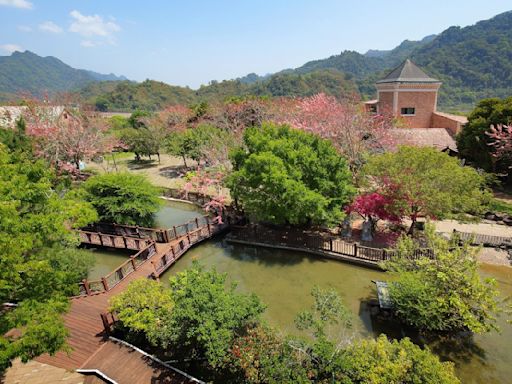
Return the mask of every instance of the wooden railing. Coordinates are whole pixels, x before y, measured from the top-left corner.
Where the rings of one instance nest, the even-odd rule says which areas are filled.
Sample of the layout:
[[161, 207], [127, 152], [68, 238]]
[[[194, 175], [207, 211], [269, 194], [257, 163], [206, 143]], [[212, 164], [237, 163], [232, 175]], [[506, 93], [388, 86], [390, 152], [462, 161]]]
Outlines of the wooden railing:
[[466, 232], [462, 232], [453, 230], [453, 234], [458, 236], [463, 241], [471, 242], [471, 244], [476, 245], [480, 245], [490, 247], [498, 247], [503, 246], [512, 247], [512, 237], [507, 237], [491, 235], [475, 234]]
[[180, 200], [184, 200], [203, 206], [212, 200], [212, 196], [203, 193], [197, 192], [186, 192], [182, 190], [178, 189], [167, 188], [164, 192], [164, 196], [167, 197]]
[[180, 241], [173, 244], [167, 252], [159, 256], [159, 258], [152, 260], [154, 267], [154, 277], [158, 277], [180, 258], [186, 251], [194, 245], [202, 241], [210, 238], [226, 229], [229, 225], [227, 222], [219, 223], [211, 218], [207, 216], [203, 216], [187, 223], [173, 228], [170, 234], [175, 234], [174, 239], [179, 239]]
[[139, 266], [156, 254], [156, 246], [154, 241], [148, 240], [151, 242], [143, 249], [142, 249], [134, 255], [129, 257], [128, 259], [113, 271], [98, 280], [91, 280], [93, 281], [83, 280], [79, 285], [79, 292], [80, 296], [89, 295], [108, 291], [112, 289], [129, 275], [137, 270]]
[[133, 238], [148, 238], [160, 243], [169, 242], [168, 233], [168, 229], [156, 228], [152, 228], [106, 223], [96, 223], [83, 228], [82, 229], [83, 232], [96, 233]]
[[138, 250], [146, 248], [149, 244], [154, 241], [149, 238], [138, 238], [127, 236], [107, 234], [99, 232], [94, 232], [83, 230], [78, 231], [80, 238], [81, 244], [95, 245], [123, 249]]
[[[397, 254], [395, 251], [383, 248], [376, 248], [365, 246], [322, 233], [312, 233], [296, 230], [291, 231], [275, 230], [259, 226], [231, 226], [231, 232], [227, 239], [231, 240], [247, 242], [248, 243], [290, 248], [323, 253], [327, 256], [332, 257], [338, 255], [347, 256], [356, 259], [376, 264], [388, 260]], [[429, 257], [433, 257], [433, 252], [429, 249], [422, 249], [415, 251], [413, 258], [417, 258], [425, 256]]]

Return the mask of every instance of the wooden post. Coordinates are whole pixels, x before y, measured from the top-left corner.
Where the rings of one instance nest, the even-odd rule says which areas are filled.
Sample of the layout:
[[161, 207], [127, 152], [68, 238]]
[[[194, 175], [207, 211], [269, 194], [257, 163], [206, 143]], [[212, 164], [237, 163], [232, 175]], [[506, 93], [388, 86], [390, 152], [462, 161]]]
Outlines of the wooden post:
[[331, 239], [330, 238], [329, 243], [330, 250], [332, 253], [333, 249], [333, 240]]
[[156, 280], [159, 281], [159, 275], [157, 271], [157, 269], [155, 265], [154, 260], [151, 260], [151, 262], [153, 269], [154, 272], [153, 273], [155, 277]]
[[107, 314], [103, 313], [100, 314], [100, 315], [104, 328], [106, 335], [109, 335], [110, 333], [110, 323], [109, 325]]
[[134, 257], [132, 256], [130, 256], [131, 263], [134, 270], [135, 272], [137, 269], [137, 268]]
[[124, 243], [124, 247], [126, 248], [129, 246], [127, 244], [127, 240], [125, 236], [122, 236]]
[[102, 235], [99, 231], [98, 234], [100, 241], [100, 245], [103, 246], [103, 242]]
[[88, 279], [83, 279], [82, 282], [84, 285], [85, 290], [87, 295], [90, 295], [91, 293], [88, 281], [86, 280]]
[[175, 238], [177, 238], [177, 233], [176, 226], [173, 226], [174, 234]]
[[107, 291], [109, 290], [107, 279], [106, 281], [105, 277], [102, 277], [101, 279], [103, 286], [106, 292]]
[[211, 236], [211, 225], [209, 221], [207, 221], [208, 235]]
[[357, 243], [354, 243], [354, 257], [357, 257], [358, 252], [358, 248]]
[[199, 222], [197, 217], [195, 218], [196, 228], [199, 229]]
[[387, 260], [387, 254], [386, 249], [383, 249], [382, 252], [382, 258], [384, 261]]

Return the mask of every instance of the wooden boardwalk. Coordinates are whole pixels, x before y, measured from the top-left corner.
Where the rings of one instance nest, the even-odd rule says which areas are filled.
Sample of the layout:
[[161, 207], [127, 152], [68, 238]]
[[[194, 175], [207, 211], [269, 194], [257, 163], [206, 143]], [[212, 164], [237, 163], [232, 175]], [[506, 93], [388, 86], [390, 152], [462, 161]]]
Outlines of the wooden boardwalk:
[[[71, 348], [71, 352], [59, 352], [52, 356], [45, 354], [35, 359], [39, 362], [70, 370], [75, 370], [81, 367], [104, 345], [106, 338], [105, 330], [101, 316], [108, 311], [109, 301], [112, 297], [122, 292], [127, 287], [129, 283], [137, 279], [153, 277], [157, 278], [187, 251], [192, 246], [217, 234], [226, 228], [226, 224], [215, 224], [207, 219], [202, 223], [195, 219], [195, 228], [188, 223], [183, 225], [186, 230], [174, 229], [174, 237], [169, 243], [157, 243], [150, 241], [148, 246], [137, 253], [146, 252], [146, 256], [134, 263], [134, 255], [122, 265], [132, 265], [127, 274], [116, 273], [126, 269], [120, 268], [110, 274], [116, 279], [109, 279], [106, 288], [97, 291], [81, 289], [81, 295], [71, 299], [70, 311], [64, 316], [65, 324], [69, 331], [68, 344]], [[108, 360], [120, 364], [126, 356], [126, 352], [119, 348], [113, 348]], [[180, 381], [160, 381], [163, 383]], [[112, 241], [112, 246], [116, 245], [116, 241]], [[153, 370], [148, 365], [148, 372]], [[118, 248], [125, 248], [120, 244]]]

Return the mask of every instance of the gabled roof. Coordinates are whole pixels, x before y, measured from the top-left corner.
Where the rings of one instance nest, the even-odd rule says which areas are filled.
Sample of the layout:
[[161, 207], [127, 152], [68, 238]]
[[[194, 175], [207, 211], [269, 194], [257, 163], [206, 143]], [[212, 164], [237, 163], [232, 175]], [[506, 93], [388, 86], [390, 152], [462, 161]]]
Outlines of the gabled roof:
[[409, 82], [416, 83], [439, 83], [440, 81], [429, 76], [421, 69], [410, 60], [408, 59], [401, 64], [393, 70], [385, 77], [376, 83], [387, 83], [400, 82], [405, 83]]

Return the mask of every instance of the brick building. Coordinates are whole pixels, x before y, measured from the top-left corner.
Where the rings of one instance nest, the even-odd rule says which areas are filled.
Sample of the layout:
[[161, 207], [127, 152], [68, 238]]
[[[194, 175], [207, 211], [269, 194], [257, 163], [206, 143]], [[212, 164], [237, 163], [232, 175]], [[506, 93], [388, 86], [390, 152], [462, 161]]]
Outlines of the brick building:
[[[391, 113], [400, 119], [409, 130], [436, 128], [439, 133], [439, 129], [444, 129], [452, 136], [458, 133], [467, 122], [466, 117], [437, 112], [437, 101], [439, 89], [442, 83], [428, 75], [411, 61], [407, 59], [382, 79], [376, 82], [377, 94], [377, 99], [366, 102], [367, 107], [377, 113]], [[410, 137], [414, 137], [414, 134], [406, 133]]]

